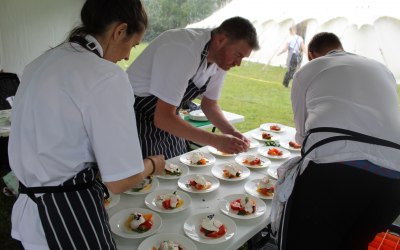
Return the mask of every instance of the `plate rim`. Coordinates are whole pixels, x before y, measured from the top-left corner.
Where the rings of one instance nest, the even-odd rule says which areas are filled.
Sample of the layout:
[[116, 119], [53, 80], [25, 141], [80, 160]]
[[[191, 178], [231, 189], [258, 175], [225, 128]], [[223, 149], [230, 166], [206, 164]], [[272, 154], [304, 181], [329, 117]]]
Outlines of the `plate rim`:
[[[148, 250], [145, 244], [153, 242], [157, 239], [154, 238], [158, 237], [162, 238], [164, 237], [169, 238], [172, 236], [177, 237], [183, 239], [185, 239], [186, 243], [190, 243], [188, 245], [184, 245], [185, 249], [197, 250], [197, 246], [195, 244], [190, 238], [185, 235], [180, 234], [176, 233], [157, 233], [159, 234], [155, 234], [148, 237], [140, 243], [137, 250]], [[178, 243], [181, 244], [181, 242]]]
[[[255, 169], [263, 169], [269, 167], [272, 163], [268, 158], [264, 158], [262, 159], [255, 154], [243, 153], [241, 154], [240, 154], [235, 158], [235, 162], [240, 165], [248, 168]], [[261, 166], [255, 167], [250, 166], [246, 165], [243, 163], [238, 161], [237, 159], [241, 156], [243, 156], [244, 155], [253, 155], [257, 157], [258, 158], [260, 158], [260, 160], [264, 160], [264, 162], [267, 162]]]
[[[189, 208], [191, 204], [192, 200], [190, 196], [186, 192], [178, 190], [179, 189], [163, 189], [161, 190], [157, 190], [148, 194], [147, 195], [144, 200], [145, 205], [150, 209], [156, 212], [162, 213], [169, 214], [180, 212], [185, 210]], [[151, 207], [148, 203], [152, 204], [153, 200], [156, 196], [160, 194], [156, 192], [172, 192], [177, 191], [183, 200], [184, 199], [186, 198], [186, 200], [184, 200], [184, 204], [182, 207], [170, 210], [162, 210], [162, 209], [155, 206], [158, 209], [154, 209], [154, 207]], [[153, 198], [150, 203], [149, 201], [147, 201], [152, 197]]]
[[[197, 150], [198, 151], [194, 150], [196, 151], [191, 151], [184, 154], [179, 157], [179, 161], [184, 164], [191, 167], [202, 168], [207, 167], [212, 165], [216, 162], [216, 158], [212, 154], [204, 152]], [[209, 161], [210, 162], [204, 165], [198, 165], [187, 163], [186, 163], [182, 160], [185, 156], [195, 152], [199, 152], [205, 155], [206, 156], [207, 154], [207, 158]]]
[[248, 168], [245, 166], [241, 165], [236, 162], [234, 164], [238, 165], [239, 166], [243, 169], [245, 169], [246, 173], [246, 177], [240, 178], [234, 178], [228, 179], [230, 178], [224, 178], [223, 175], [219, 176], [218, 177], [215, 173], [214, 175], [214, 171], [217, 171], [217, 169], [221, 169], [221, 166], [227, 164], [233, 164], [230, 162], [228, 163], [221, 163], [214, 165], [211, 169], [211, 173], [217, 178], [226, 181], [232, 182], [241, 181], [249, 177], [251, 173], [249, 168]]
[[260, 138], [256, 135], [261, 135], [262, 132], [266, 132], [264, 131], [255, 131], [251, 134], [253, 138], [259, 141], [279, 141], [281, 137], [282, 136], [272, 133], [274, 132], [269, 132], [273, 134], [275, 134], [270, 138], [272, 139], [267, 140], [267, 139]]
[[221, 200], [220, 201], [218, 205], [219, 205], [220, 211], [221, 211], [228, 216], [232, 217], [233, 218], [248, 220], [249, 219], [254, 219], [259, 217], [266, 213], [267, 207], [265, 203], [261, 198], [248, 194], [248, 196], [252, 196], [251, 197], [256, 200], [257, 204], [263, 204], [260, 206], [264, 208], [264, 211], [258, 215], [249, 217], [251, 215], [245, 216], [240, 216], [238, 215], [222, 209], [221, 205], [224, 204], [222, 205], [226, 206], [226, 203], [223, 202], [230, 202], [226, 199], [229, 197], [237, 196], [238, 197], [242, 197], [247, 195], [245, 194], [231, 194], [226, 196]]
[[[290, 157], [291, 156], [291, 152], [288, 150], [282, 147], [276, 146], [262, 146], [264, 147], [260, 147], [257, 149], [257, 153], [265, 157], [272, 159], [286, 159]], [[277, 148], [282, 151], [286, 153], [288, 155], [284, 157], [282, 156], [271, 156], [261, 151], [265, 150], [264, 151], [271, 148]]]
[[[115, 213], [111, 216], [110, 217], [109, 222], [111, 231], [116, 235], [123, 238], [130, 239], [138, 239], [150, 236], [154, 234], [160, 230], [163, 224], [161, 216], [159, 215], [154, 211], [145, 208], [141, 208], [135, 207], [136, 208], [131, 208], [123, 209]], [[120, 232], [114, 229], [118, 228], [116, 224], [112, 223], [115, 221], [116, 222], [118, 221], [116, 217], [121, 217], [124, 212], [128, 212], [130, 213], [135, 212], [138, 211], [142, 213], [152, 213], [154, 218], [156, 218], [160, 222], [159, 226], [152, 231], [151, 232], [151, 228], [149, 231], [142, 234], [137, 234], [139, 237], [135, 236], [136, 234], [131, 234], [124, 232]]]
[[[226, 242], [234, 237], [234, 236], [237, 232], [237, 226], [234, 220], [225, 215], [220, 213], [206, 212], [201, 212], [203, 213], [198, 213], [191, 216], [186, 219], [183, 225], [183, 230], [186, 236], [195, 241], [198, 242], [206, 244], [217, 244]], [[234, 229], [228, 239], [222, 241], [221, 238], [207, 240], [207, 239], [197, 233], [196, 229], [195, 229], [197, 236], [198, 234], [198, 239], [195, 239], [190, 236], [185, 228], [185, 226], [188, 222], [189, 220], [193, 220], [197, 218], [205, 217], [211, 214], [215, 214], [213, 215], [218, 216], [218, 219], [223, 218], [223, 220], [228, 221]], [[194, 227], [198, 229], [198, 225]], [[228, 232], [231, 228], [228, 228]], [[204, 240], [199, 240], [202, 239]]]
[[[215, 186], [212, 190], [211, 188], [204, 190], [194, 190], [190, 188], [186, 188], [186, 185], [185, 184], [181, 179], [185, 177], [188, 178], [192, 176], [199, 175], [199, 174], [190, 174], [179, 178], [177, 183], [179, 188], [180, 188], [184, 191], [192, 193], [207, 193], [212, 192], [218, 189], [220, 185], [220, 181], [215, 177], [211, 175], [205, 174], [200, 174], [200, 175], [206, 176], [210, 178], [214, 179], [214, 180], [216, 184], [216, 188]], [[184, 187], [185, 187], [185, 188], [181, 188]]]
[[[181, 163], [183, 164], [179, 164], [180, 169], [181, 167], [182, 172], [183, 173], [179, 176], [174, 176], [170, 175], [172, 176], [160, 175], [156, 175], [156, 177], [161, 179], [168, 180], [173, 180], [178, 179], [183, 176], [189, 174], [189, 167], [185, 164]], [[184, 168], [186, 172], [186, 174], [182, 169], [183, 168]], [[178, 164], [174, 163], [172, 163], [176, 165]]]
[[[287, 127], [286, 125], [278, 123], [273, 123], [267, 122], [269, 123], [264, 123], [260, 124], [259, 128], [263, 130], [264, 131], [279, 133], [281, 133], [285, 131]], [[280, 131], [278, 131], [272, 130], [263, 128], [265, 124], [278, 125], [282, 128]]]
[[[145, 192], [133, 192], [128, 190], [128, 191], [123, 192], [124, 194], [133, 195], [144, 195], [152, 192], [157, 188], [159, 187], [159, 182], [158, 178], [154, 178], [157, 176], [153, 176], [153, 181], [152, 186], [150, 190], [151, 191]], [[154, 183], [157, 183], [155, 186]]]
[[[257, 182], [261, 180], [262, 180], [262, 178], [258, 178], [256, 179], [251, 180], [247, 182], [246, 182], [244, 186], [245, 190], [248, 194], [261, 199], [268, 200], [272, 200], [275, 195], [275, 192], [274, 195], [270, 196], [264, 196], [258, 193], [256, 192], [258, 191], [252, 190], [248, 187], [249, 183], [251, 183], [257, 181]], [[248, 191], [248, 189], [250, 190], [252, 191]], [[273, 180], [273, 181], [277, 182], [274, 180]]]

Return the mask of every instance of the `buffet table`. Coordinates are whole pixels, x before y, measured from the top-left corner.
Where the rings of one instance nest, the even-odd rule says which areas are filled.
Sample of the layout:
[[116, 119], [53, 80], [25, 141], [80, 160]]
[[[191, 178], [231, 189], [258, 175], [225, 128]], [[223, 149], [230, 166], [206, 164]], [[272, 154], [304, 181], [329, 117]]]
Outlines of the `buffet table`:
[[[191, 202], [190, 207], [182, 211], [175, 213], [162, 213], [152, 212], [159, 215], [162, 219], [162, 225], [157, 233], [175, 233], [186, 236], [183, 227], [186, 220], [200, 213], [223, 214], [220, 209], [219, 204], [225, 196], [233, 194], [246, 194], [245, 184], [253, 180], [260, 179], [267, 175], [277, 168], [284, 162], [292, 157], [300, 155], [298, 151], [287, 150], [292, 154], [284, 159], [271, 159], [271, 164], [266, 168], [257, 169], [251, 168], [249, 176], [245, 179], [238, 181], [229, 181], [218, 179], [220, 183], [219, 187], [214, 191], [207, 193], [192, 193], [186, 192], [191, 198]], [[239, 219], [226, 216], [234, 221], [236, 225], [236, 231], [231, 239], [224, 242], [213, 245], [192, 240], [199, 250], [215, 247], [215, 249], [238, 249], [250, 239], [258, 232], [266, 226], [268, 217], [270, 213], [271, 199], [263, 199], [266, 205], [266, 212], [257, 218], [249, 219]], [[149, 209], [145, 204], [145, 198], [147, 194], [140, 195], [124, 194], [119, 195], [120, 201], [114, 206], [109, 208], [108, 211], [110, 218], [115, 214], [124, 209], [133, 208], [145, 208]], [[198, 167], [188, 167], [190, 174], [201, 174], [213, 176], [211, 171], [213, 166], [222, 164], [235, 163], [236, 156], [223, 156], [215, 155], [216, 161], [212, 166]], [[138, 247], [145, 238], [135, 239], [124, 238], [114, 234], [118, 249], [137, 249]], [[259, 142], [259, 146], [249, 150], [246, 154], [255, 154], [262, 159], [267, 159], [258, 154], [259, 147], [265, 146], [265, 142], [253, 138], [262, 131], [258, 128], [244, 134], [249, 138], [252, 138], [256, 144]], [[183, 191], [178, 186], [177, 179], [165, 179], [157, 178], [160, 186], [155, 190], [169, 189]], [[281, 137], [278, 141], [286, 141], [293, 140], [295, 131], [292, 127], [285, 127], [285, 130], [275, 134]], [[167, 161], [180, 166], [184, 163], [180, 162], [180, 157], [176, 157]], [[205, 146], [196, 150], [210, 154], [209, 147]]]

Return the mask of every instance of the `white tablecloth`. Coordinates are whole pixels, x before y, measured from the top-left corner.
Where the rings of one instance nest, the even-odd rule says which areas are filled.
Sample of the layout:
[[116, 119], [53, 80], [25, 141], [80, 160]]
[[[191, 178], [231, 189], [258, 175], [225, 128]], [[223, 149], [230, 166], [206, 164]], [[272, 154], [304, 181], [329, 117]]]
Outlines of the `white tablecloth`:
[[[244, 187], [245, 183], [251, 180], [261, 178], [267, 174], [267, 168], [262, 169], [251, 169], [251, 173], [249, 177], [243, 180], [235, 182], [231, 182], [220, 180], [220, 187], [216, 190], [212, 192], [203, 194], [197, 194], [189, 193], [192, 199], [191, 207], [179, 213], [168, 214], [158, 213], [162, 218], [162, 226], [159, 233], [178, 233], [184, 235], [183, 226], [186, 219], [193, 215], [205, 212], [210, 213], [222, 213], [219, 209], [218, 204], [220, 199], [231, 194], [242, 194], [246, 193]], [[245, 243], [264, 227], [266, 226], [268, 216], [270, 215], [271, 200], [264, 200], [267, 206], [267, 212], [260, 217], [253, 219], [245, 220], [231, 218], [236, 222], [237, 230], [234, 236], [226, 242], [215, 245], [206, 244], [193, 241], [199, 250], [206, 249], [237, 249]], [[135, 196], [137, 195], [122, 194], [120, 201], [117, 205], [108, 210], [110, 217], [117, 212], [123, 209], [136, 207], [147, 208], [144, 203], [145, 195]], [[119, 249], [136, 249], [144, 239], [128, 239], [113, 235], [116, 241]], [[180, 190], [177, 184], [177, 180], [171, 180], [159, 179], [160, 185], [158, 189], [175, 189]], [[189, 167], [189, 174], [198, 173], [212, 175], [211, 170], [212, 166], [200, 168]], [[281, 139], [293, 139], [295, 130], [288, 127], [286, 130], [280, 133]], [[235, 157], [230, 157], [216, 156], [217, 160], [215, 164], [226, 162], [235, 162]], [[285, 160], [271, 160], [270, 168], [278, 168]], [[178, 157], [168, 160], [168, 162], [181, 164]], [[253, 132], [259, 131], [259, 128], [245, 133], [249, 138]], [[209, 153], [207, 146], [197, 150]], [[249, 149], [249, 153], [257, 153], [257, 148]], [[292, 152], [291, 158], [300, 154]], [[264, 142], [260, 142], [260, 146], [264, 146]]]

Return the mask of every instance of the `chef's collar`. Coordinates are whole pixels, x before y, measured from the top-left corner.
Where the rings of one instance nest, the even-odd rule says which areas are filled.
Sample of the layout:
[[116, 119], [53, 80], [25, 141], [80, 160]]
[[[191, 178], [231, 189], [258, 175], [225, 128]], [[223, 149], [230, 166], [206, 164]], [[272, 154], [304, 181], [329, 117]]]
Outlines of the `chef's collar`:
[[86, 35], [85, 38], [87, 41], [92, 42], [94, 43], [96, 47], [95, 47], [96, 49], [99, 53], [102, 58], [104, 55], [103, 56], [103, 52], [104, 54], [103, 49], [99, 42], [91, 35]]

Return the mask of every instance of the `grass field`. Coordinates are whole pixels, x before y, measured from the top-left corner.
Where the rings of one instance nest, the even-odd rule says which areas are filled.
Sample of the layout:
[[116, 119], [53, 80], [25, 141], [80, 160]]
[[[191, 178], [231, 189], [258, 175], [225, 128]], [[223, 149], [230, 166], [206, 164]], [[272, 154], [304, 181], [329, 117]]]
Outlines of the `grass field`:
[[[293, 122], [290, 99], [290, 88], [285, 88], [280, 84], [286, 69], [278, 67], [272, 67], [254, 63], [247, 62], [243, 62], [241, 67], [232, 69], [228, 74], [225, 82], [220, 102], [222, 109], [245, 116], [245, 122], [237, 124], [237, 128], [243, 132], [256, 128], [262, 123], [269, 122], [275, 122], [293, 126]], [[10, 250], [19, 249], [15, 243], [10, 238], [10, 218], [12, 205], [15, 199], [14, 197], [7, 197], [0, 192], [0, 248]], [[119, 64], [122, 68], [126, 68], [142, 50], [147, 45], [140, 45], [132, 51], [132, 55], [129, 62], [120, 62]], [[1, 169], [0, 174], [3, 177], [7, 172]], [[0, 180], [1, 187], [5, 187], [3, 181]]]

